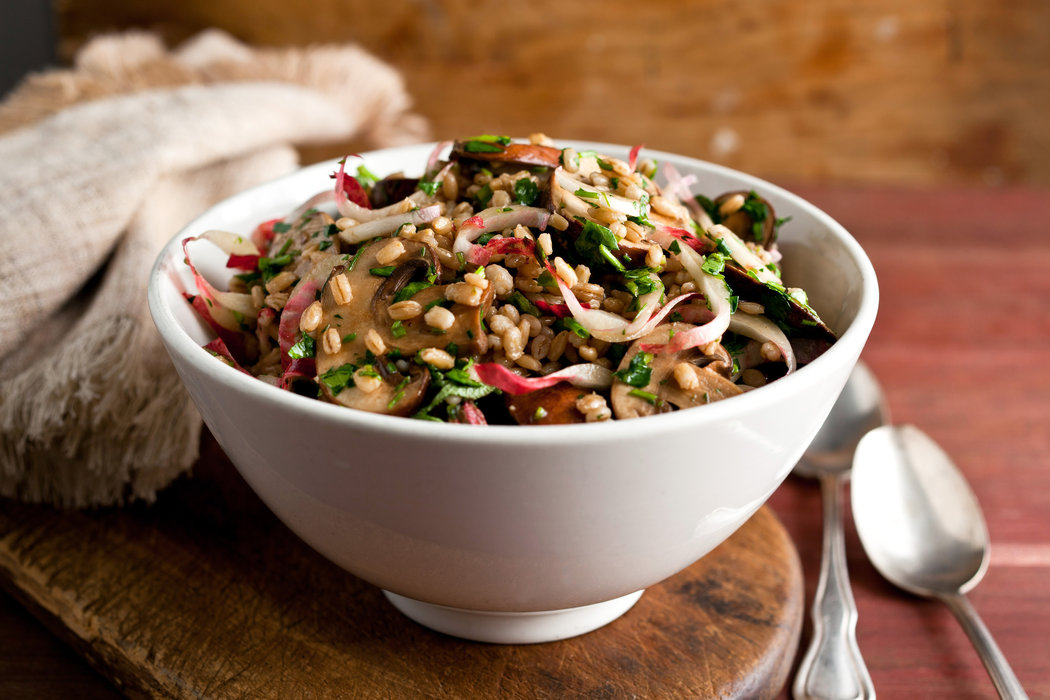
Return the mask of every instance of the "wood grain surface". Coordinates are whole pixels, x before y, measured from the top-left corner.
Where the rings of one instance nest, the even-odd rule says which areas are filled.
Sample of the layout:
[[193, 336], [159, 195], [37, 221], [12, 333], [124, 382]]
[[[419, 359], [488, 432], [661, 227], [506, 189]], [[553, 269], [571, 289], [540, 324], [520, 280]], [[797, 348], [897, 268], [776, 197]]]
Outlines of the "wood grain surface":
[[[1050, 3], [1037, 0], [991, 3], [981, 0], [831, 0], [792, 2], [772, 0], [694, 2], [610, 0], [600, 3], [436, 0], [380, 3], [357, 0], [186, 0], [175, 3], [131, 3], [118, 0], [63, 0], [57, 4], [64, 55], [69, 56], [91, 35], [112, 29], [149, 28], [175, 43], [205, 28], [219, 27], [252, 44], [287, 45], [354, 41], [401, 70], [419, 111], [429, 118], [438, 139], [488, 132], [524, 136], [539, 130], [556, 137], [634, 143], [718, 162], [776, 180], [913, 184], [1009, 183], [1050, 184], [1050, 71]], [[311, 154], [317, 158], [344, 155], [338, 148]]]
[[[841, 221], [868, 251], [880, 278], [881, 310], [863, 357], [884, 385], [895, 421], [916, 424], [938, 441], [952, 456], [982, 502], [993, 544], [991, 564], [984, 581], [969, 595], [1032, 698], [1050, 698], [1050, 656], [1046, 654], [1050, 614], [1050, 471], [1047, 467], [1050, 450], [1050, 302], [1050, 191], [1045, 188], [958, 188], [915, 190], [905, 188], [807, 185], [792, 188]], [[996, 696], [975, 652], [949, 612], [939, 604], [903, 594], [881, 578], [866, 559], [847, 516], [847, 558], [860, 614], [858, 637], [880, 699], [977, 700]], [[78, 697], [116, 697], [105, 682], [8, 603], [0, 619], [0, 698], [70, 697], [70, 688], [79, 688]], [[790, 478], [769, 501], [796, 545], [804, 569], [807, 607], [814, 591], [820, 552], [820, 492], [813, 483]], [[215, 492], [210, 517], [191, 527], [203, 538], [235, 543], [239, 528], [224, 516], [223, 500], [238, 498], [238, 492]], [[257, 552], [237, 551], [241, 562], [265, 575], [275, 568], [261, 564]], [[302, 575], [299, 560], [285, 563], [293, 575]], [[179, 585], [193, 586], [193, 570], [187, 570]], [[66, 579], [65, 590], [75, 592], [79, 580]], [[809, 636], [808, 611], [802, 633], [803, 647]], [[615, 677], [617, 666], [608, 665], [603, 673]], [[639, 639], [637, 647], [643, 654], [649, 639]], [[170, 567], [171, 562], [153, 561], [152, 567]], [[214, 594], [229, 602], [231, 592]]]
[[773, 698], [785, 682], [802, 623], [802, 574], [794, 547], [774, 515], [764, 508], [714, 553], [666, 582], [652, 587], [626, 615], [594, 633], [546, 645], [504, 646], [467, 642], [426, 630], [398, 614], [374, 588], [325, 561], [282, 526], [251, 493], [209, 435], [194, 477], [167, 490], [153, 507], [70, 514], [9, 501], [0, 504], [0, 566], [4, 585], [45, 619], [130, 697], [225, 698], [399, 698], [670, 697]]

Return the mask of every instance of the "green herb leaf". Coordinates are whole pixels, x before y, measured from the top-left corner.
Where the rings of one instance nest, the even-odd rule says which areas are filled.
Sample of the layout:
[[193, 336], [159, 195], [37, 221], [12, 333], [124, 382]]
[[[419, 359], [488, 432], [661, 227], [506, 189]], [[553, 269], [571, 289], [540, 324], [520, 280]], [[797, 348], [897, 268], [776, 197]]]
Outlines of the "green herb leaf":
[[534, 304], [519, 290], [515, 290], [507, 299], [512, 304], [522, 313], [530, 314], [539, 317], [541, 313], [538, 307]]
[[402, 289], [397, 292], [393, 298], [393, 303], [404, 301], [409, 299], [421, 291], [432, 286], [432, 282], [425, 280], [420, 280], [406, 284]]
[[573, 333], [579, 337], [585, 339], [590, 337], [590, 332], [581, 324], [573, 318], [569, 317], [564, 317], [555, 322], [554, 327], [558, 330], [567, 330]]
[[425, 179], [421, 179], [418, 184], [419, 189], [429, 196], [434, 197], [441, 182], [431, 181]]
[[370, 268], [369, 271], [372, 275], [383, 277], [389, 277], [396, 268], [396, 266], [390, 265], [391, 266], [376, 267]]
[[403, 337], [407, 334], [407, 330], [401, 320], [397, 320], [392, 323], [391, 328], [391, 333], [395, 338], [399, 338]]
[[618, 249], [618, 241], [610, 229], [606, 227], [589, 220], [583, 220], [583, 229], [574, 242], [575, 251], [592, 267], [607, 264], [621, 271], [625, 270], [622, 264], [611, 252]]
[[373, 187], [380, 178], [367, 169], [365, 165], [362, 164], [357, 167], [356, 171], [358, 183], [363, 187], [366, 188]]
[[324, 372], [319, 378], [320, 383], [327, 387], [330, 392], [333, 396], [337, 395], [348, 386], [353, 386], [353, 374], [356, 368], [353, 364], [348, 363]]
[[474, 196], [475, 200], [481, 208], [487, 207], [493, 195], [493, 189], [487, 184], [480, 188]]
[[288, 231], [291, 229], [291, 225], [283, 221], [275, 222], [272, 228], [274, 233], [283, 233]]
[[315, 342], [313, 338], [300, 331], [299, 337], [295, 343], [288, 349], [288, 357], [295, 359], [300, 359], [315, 357]]
[[639, 352], [629, 360], [628, 367], [613, 373], [617, 378], [629, 385], [635, 387], [643, 387], [648, 385], [651, 379], [652, 371], [651, 363], [653, 359], [653, 354], [646, 352]]
[[708, 274], [714, 276], [724, 278], [725, 256], [718, 252], [709, 254], [701, 265], [701, 269]]
[[629, 395], [645, 400], [654, 406], [658, 404], [659, 400], [658, 396], [652, 393], [644, 391], [640, 389], [632, 389], [629, 393]]
[[514, 187], [514, 192], [516, 200], [522, 205], [531, 206], [537, 199], [539, 195], [539, 187], [534, 181], [526, 177], [522, 177], [515, 182]]

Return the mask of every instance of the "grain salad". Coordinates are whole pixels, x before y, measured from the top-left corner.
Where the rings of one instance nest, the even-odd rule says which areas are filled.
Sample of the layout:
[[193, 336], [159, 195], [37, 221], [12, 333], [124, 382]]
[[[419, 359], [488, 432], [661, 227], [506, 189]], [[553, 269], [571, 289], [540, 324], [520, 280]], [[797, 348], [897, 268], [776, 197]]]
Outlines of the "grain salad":
[[[354, 409], [427, 420], [479, 424], [583, 423], [637, 417], [702, 406], [773, 382], [816, 358], [836, 340], [799, 289], [785, 286], [780, 276], [777, 234], [784, 221], [758, 191], [693, 194], [694, 179], [648, 158], [638, 146], [624, 159], [558, 145], [539, 133], [524, 141], [489, 134], [437, 145], [418, 176], [372, 173], [362, 158], [349, 156], [332, 173], [333, 185], [282, 218], [263, 222], [250, 234], [211, 230], [182, 242], [198, 288], [188, 299], [217, 335], [205, 348], [230, 366], [278, 387]], [[193, 264], [200, 245], [218, 246], [238, 273], [220, 290]]]

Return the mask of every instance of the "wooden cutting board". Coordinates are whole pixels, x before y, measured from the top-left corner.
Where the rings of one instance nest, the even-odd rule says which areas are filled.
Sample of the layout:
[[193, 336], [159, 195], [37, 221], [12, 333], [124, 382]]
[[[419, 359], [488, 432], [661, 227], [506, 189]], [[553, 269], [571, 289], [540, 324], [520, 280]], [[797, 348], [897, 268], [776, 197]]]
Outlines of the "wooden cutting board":
[[649, 589], [632, 609], [608, 626], [581, 637], [539, 645], [501, 646], [457, 640], [418, 626], [395, 611], [376, 588], [331, 565], [288, 531], [248, 489], [212, 439], [206, 435], [194, 477], [174, 484], [151, 506], [74, 513], [0, 499], [0, 583], [131, 697], [222, 698], [409, 698], [676, 697], [773, 698], [785, 683], [801, 630], [803, 583], [797, 551], [772, 512], [764, 507], [720, 548], [681, 573]]

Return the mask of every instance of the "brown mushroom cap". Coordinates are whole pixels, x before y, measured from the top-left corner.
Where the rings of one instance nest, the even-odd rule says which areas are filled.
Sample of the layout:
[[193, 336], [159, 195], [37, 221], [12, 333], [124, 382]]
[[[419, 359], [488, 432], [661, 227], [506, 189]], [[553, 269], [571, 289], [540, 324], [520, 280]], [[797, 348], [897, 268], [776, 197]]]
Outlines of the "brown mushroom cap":
[[430, 381], [430, 374], [425, 368], [415, 364], [411, 364], [407, 376], [397, 372], [390, 372], [385, 369], [388, 362], [387, 358], [378, 358], [374, 366], [378, 369], [382, 368], [383, 381], [375, 391], [366, 392], [356, 386], [348, 385], [335, 395], [324, 382], [319, 382], [322, 399], [347, 407], [377, 413], [400, 416], [408, 416], [415, 412], [422, 403]]
[[519, 395], [507, 395], [506, 402], [509, 413], [519, 425], [527, 425], [585, 423], [585, 417], [576, 407], [577, 399], [588, 392], [565, 382]]
[[490, 164], [501, 164], [527, 168], [538, 167], [555, 168], [560, 164], [561, 150], [554, 147], [535, 144], [515, 143], [504, 145], [486, 141], [486, 146], [497, 150], [478, 152], [469, 150], [470, 139], [465, 141], [456, 141], [453, 145], [450, 158], [454, 160], [465, 161], [479, 161]]
[[[681, 408], [699, 406], [742, 393], [741, 389], [727, 378], [732, 362], [726, 350], [720, 344], [713, 355], [706, 355], [697, 347], [674, 353], [655, 353], [650, 364], [651, 374], [648, 385], [640, 388], [629, 385], [618, 378], [614, 379], [610, 394], [611, 407], [617, 419], [645, 416]], [[650, 334], [634, 341], [622, 359], [618, 369], [623, 370], [629, 367], [631, 361], [641, 350], [641, 345], [666, 343], [673, 334], [689, 330], [692, 326], [683, 322], [659, 325]], [[699, 382], [698, 388], [688, 391], [682, 390], [673, 375], [674, 369], [679, 363], [687, 363]], [[655, 402], [638, 395], [640, 393], [656, 396]]]
[[[738, 235], [742, 240], [754, 242], [769, 250], [776, 241], [776, 216], [773, 206], [765, 199], [750, 191], [741, 190], [726, 192], [714, 199], [713, 203], [717, 207], [735, 195], [741, 195], [747, 200], [757, 200], [764, 208], [765, 216], [758, 222], [748, 211], [742, 208], [721, 218], [721, 223]], [[757, 223], [761, 225], [760, 231], [756, 233], [753, 226]]]
[[790, 336], [818, 339], [833, 344], [837, 336], [811, 308], [802, 304], [797, 300], [767, 286], [750, 275], [733, 261], [727, 260], [724, 269], [725, 278], [731, 289], [742, 299], [762, 304], [765, 309], [765, 315], [791, 330]]

